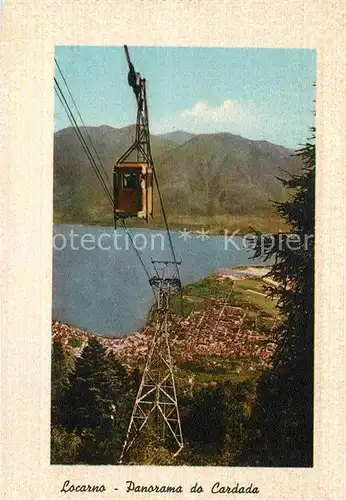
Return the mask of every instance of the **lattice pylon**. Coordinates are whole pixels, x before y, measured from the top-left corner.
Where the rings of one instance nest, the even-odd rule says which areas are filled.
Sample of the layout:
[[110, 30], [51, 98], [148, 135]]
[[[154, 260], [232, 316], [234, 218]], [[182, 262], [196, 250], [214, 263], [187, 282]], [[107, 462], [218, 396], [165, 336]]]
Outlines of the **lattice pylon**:
[[123, 458], [151, 417], [153, 417], [156, 424], [156, 430], [161, 438], [164, 439], [171, 437], [175, 445], [175, 452], [173, 456], [177, 456], [183, 447], [183, 440], [174, 378], [173, 367], [169, 344], [168, 328], [169, 324], [167, 310], [157, 321], [149, 353], [135, 402], [121, 456], [120, 463], [122, 463]]

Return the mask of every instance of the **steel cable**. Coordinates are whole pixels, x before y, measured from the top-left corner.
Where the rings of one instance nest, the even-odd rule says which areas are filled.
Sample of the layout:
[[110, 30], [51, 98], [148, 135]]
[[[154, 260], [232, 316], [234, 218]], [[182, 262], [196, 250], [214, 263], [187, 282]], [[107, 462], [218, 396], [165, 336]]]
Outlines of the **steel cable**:
[[55, 90], [62, 105], [65, 111], [76, 134], [79, 139], [84, 150], [104, 190], [113, 207], [114, 203], [113, 197], [105, 182], [92, 154], [84, 138], [76, 121], [72, 111], [56, 78], [54, 78], [55, 86]]
[[[81, 144], [93, 168], [100, 183], [113, 207], [114, 207], [114, 199], [104, 179], [89, 147], [85, 140], [72, 111], [56, 78], [54, 78], [56, 93]], [[152, 166], [156, 188], [158, 193], [160, 204], [162, 214], [168, 239], [173, 261], [176, 269], [176, 274], [180, 282], [180, 275], [169, 226], [156, 172], [153, 161], [150, 144], [150, 134], [147, 141], [148, 145], [149, 160]], [[56, 59], [55, 62], [80, 119], [83, 125], [91, 145], [99, 161], [107, 180], [110, 183], [109, 179], [104, 167], [82, 118], [62, 71]], [[132, 246], [149, 280], [151, 276], [136, 246], [124, 219], [122, 219], [122, 224], [125, 231], [128, 236]], [[145, 118], [149, 131], [148, 118], [148, 112], [145, 98]], [[156, 301], [156, 295], [153, 286], [150, 284], [153, 293]], [[180, 298], [182, 304], [182, 291], [180, 286]]]
[[95, 154], [100, 164], [104, 174], [109, 184], [109, 186], [111, 186], [111, 182], [106, 171], [103, 163], [96, 149], [89, 133], [77, 106], [66, 80], [60, 67], [56, 58], [54, 60], [65, 85], [69, 95], [77, 112], [77, 113], [82, 124]]

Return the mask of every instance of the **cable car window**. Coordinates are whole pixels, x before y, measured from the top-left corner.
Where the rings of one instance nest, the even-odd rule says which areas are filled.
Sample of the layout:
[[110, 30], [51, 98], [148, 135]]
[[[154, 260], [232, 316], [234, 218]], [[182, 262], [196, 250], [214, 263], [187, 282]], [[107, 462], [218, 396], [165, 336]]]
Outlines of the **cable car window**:
[[135, 173], [127, 173], [123, 174], [123, 188], [130, 189], [136, 189], [138, 186], [138, 175]]

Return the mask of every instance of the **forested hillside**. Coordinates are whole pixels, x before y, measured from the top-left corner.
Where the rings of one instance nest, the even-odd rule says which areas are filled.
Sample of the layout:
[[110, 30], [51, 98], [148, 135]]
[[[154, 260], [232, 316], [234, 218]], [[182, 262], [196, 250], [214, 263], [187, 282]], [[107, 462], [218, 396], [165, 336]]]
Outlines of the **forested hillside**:
[[[237, 281], [221, 276], [212, 276], [183, 288], [184, 313], [178, 315], [178, 296], [171, 296], [172, 318], [170, 333], [171, 354], [175, 361], [174, 374], [185, 447], [177, 458], [172, 457], [169, 443], [162, 439], [154, 421], [148, 423], [141, 435], [124, 459], [128, 464], [191, 465], [235, 465], [246, 434], [246, 425], [254, 402], [256, 380], [270, 364], [274, 346], [267, 343], [275, 320], [275, 307], [266, 303], [263, 293], [264, 281], [259, 277], [248, 278], [244, 270], [244, 279]], [[149, 318], [147, 327], [139, 333], [121, 338], [96, 336], [56, 321], [52, 323], [53, 345], [52, 372], [52, 463], [115, 464], [119, 460], [136, 393], [153, 337], [153, 321]]]

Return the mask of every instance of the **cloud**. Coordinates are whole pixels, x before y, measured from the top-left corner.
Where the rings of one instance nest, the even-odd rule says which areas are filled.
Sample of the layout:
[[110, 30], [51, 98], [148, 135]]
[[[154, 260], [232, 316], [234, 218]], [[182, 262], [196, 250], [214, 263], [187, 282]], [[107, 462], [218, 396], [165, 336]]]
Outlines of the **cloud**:
[[177, 111], [154, 122], [153, 127], [156, 133], [161, 133], [181, 129], [196, 133], [209, 133], [225, 131], [236, 133], [249, 130], [249, 127], [255, 126], [258, 119], [258, 110], [254, 104], [249, 102], [226, 99], [220, 105], [214, 106], [210, 105], [207, 101], [199, 101], [190, 108]]
[[254, 140], [265, 140], [288, 147], [295, 148], [300, 144], [304, 143], [305, 139], [301, 135], [301, 129], [300, 116], [279, 109], [274, 106], [268, 107], [259, 102], [244, 100], [239, 101], [231, 99], [225, 99], [220, 105], [212, 106], [205, 100], [197, 102], [190, 108], [181, 109], [155, 119], [151, 124], [151, 130], [153, 134], [161, 134], [181, 130], [197, 134], [203, 134], [227, 132], [245, 137]]
[[256, 138], [262, 134], [263, 128], [263, 124], [265, 123], [263, 111], [258, 105], [250, 101], [239, 101], [227, 98], [220, 105], [212, 106], [205, 100], [197, 102], [190, 108], [180, 110], [153, 120], [151, 127], [152, 133], [156, 134], [160, 134], [178, 130], [183, 130], [194, 133], [209, 133], [228, 132], [250, 138]]
[[214, 107], [209, 105], [208, 102], [198, 102], [190, 109], [186, 109], [181, 112], [181, 118], [213, 124], [222, 124], [237, 123], [244, 119], [248, 114], [246, 109], [239, 101], [227, 99], [219, 106]]

